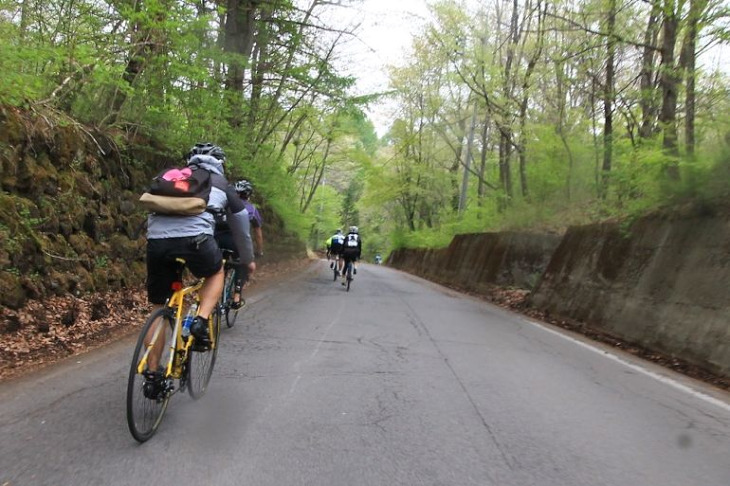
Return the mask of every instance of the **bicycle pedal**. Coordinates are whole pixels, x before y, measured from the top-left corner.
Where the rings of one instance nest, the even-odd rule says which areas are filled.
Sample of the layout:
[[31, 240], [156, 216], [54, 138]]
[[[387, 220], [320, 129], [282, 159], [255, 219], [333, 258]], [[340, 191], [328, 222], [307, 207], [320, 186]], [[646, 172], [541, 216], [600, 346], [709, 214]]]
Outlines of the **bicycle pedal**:
[[234, 302], [230, 305], [230, 309], [234, 310], [238, 310], [245, 306], [245, 301], [243, 298], [242, 300], [238, 302]]

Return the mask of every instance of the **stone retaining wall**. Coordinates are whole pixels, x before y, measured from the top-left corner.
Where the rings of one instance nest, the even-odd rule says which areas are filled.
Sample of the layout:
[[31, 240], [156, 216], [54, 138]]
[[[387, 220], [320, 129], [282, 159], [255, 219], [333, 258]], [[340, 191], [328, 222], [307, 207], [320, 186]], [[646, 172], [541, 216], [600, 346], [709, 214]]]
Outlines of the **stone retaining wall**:
[[605, 223], [570, 228], [562, 238], [552, 235], [507, 232], [457, 235], [446, 249], [402, 249], [393, 252], [387, 261], [391, 265], [437, 282], [475, 291], [487, 290], [490, 285], [509, 286], [533, 290], [528, 300], [529, 305], [555, 316], [583, 322], [591, 327], [604, 330], [626, 341], [679, 358], [725, 376], [730, 376], [730, 201], [717, 201], [661, 211], [637, 220], [633, 224]]
[[606, 330], [628, 341], [678, 357], [724, 375], [730, 375], [730, 208], [725, 204], [689, 206], [673, 212], [658, 213], [638, 220], [626, 230], [615, 224], [604, 224], [570, 228], [555, 252], [539, 284], [530, 297], [530, 304], [553, 314], [572, 318]]
[[549, 261], [553, 251], [558, 245], [561, 239], [558, 235], [511, 232], [497, 233], [467, 234], [455, 236], [448, 248], [439, 249], [402, 249], [394, 251], [387, 260], [390, 265], [445, 284], [455, 284], [464, 289], [479, 291], [494, 285], [528, 288], [534, 287]]

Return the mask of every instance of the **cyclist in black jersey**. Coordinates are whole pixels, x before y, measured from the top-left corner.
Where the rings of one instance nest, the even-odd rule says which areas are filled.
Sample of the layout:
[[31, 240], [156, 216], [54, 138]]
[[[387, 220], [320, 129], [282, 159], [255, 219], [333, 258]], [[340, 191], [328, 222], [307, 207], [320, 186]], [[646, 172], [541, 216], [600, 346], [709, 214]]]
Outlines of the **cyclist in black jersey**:
[[346, 285], [346, 276], [345, 274], [348, 263], [352, 264], [352, 273], [354, 276], [357, 272], [356, 263], [361, 258], [362, 243], [357, 226], [351, 226], [348, 233], [345, 237], [343, 244], [343, 248], [341, 253], [344, 264], [342, 274], [342, 285]]

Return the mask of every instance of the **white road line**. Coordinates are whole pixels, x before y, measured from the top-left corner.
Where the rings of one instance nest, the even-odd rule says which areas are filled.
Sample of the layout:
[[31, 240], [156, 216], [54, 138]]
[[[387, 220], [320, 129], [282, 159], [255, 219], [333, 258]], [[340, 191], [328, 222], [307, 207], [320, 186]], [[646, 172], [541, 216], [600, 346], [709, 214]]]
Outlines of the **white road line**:
[[550, 333], [570, 341], [584, 348], [606, 357], [627, 367], [635, 371], [655, 379], [674, 388], [685, 392], [695, 397], [705, 401], [730, 412], [730, 404], [705, 393], [683, 384], [671, 378], [652, 371], [626, 360], [615, 354], [610, 353], [606, 350], [577, 339], [553, 329], [548, 328], [542, 323], [521, 317], [521, 320]]

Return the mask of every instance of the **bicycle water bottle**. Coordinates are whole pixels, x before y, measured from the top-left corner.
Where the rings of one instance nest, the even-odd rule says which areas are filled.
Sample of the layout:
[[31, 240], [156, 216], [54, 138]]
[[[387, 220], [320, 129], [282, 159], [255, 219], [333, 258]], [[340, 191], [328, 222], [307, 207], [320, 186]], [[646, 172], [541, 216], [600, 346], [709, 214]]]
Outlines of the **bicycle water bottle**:
[[190, 334], [190, 328], [194, 320], [198, 305], [197, 303], [193, 303], [190, 307], [188, 313], [184, 318], [182, 324], [182, 337], [187, 338]]

